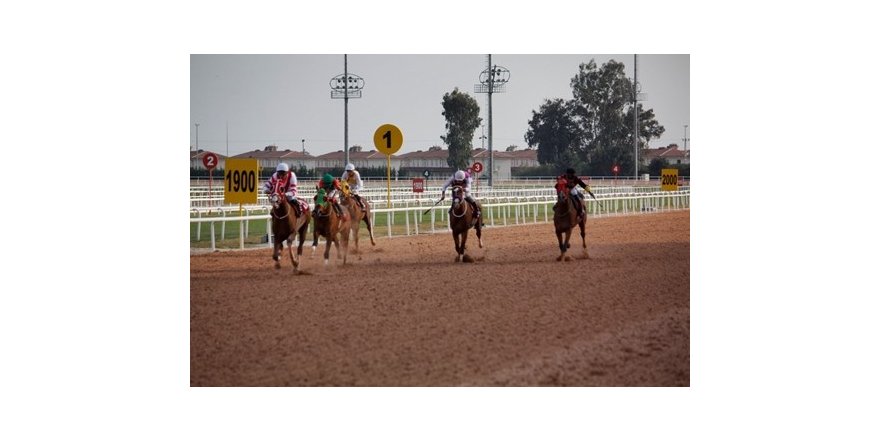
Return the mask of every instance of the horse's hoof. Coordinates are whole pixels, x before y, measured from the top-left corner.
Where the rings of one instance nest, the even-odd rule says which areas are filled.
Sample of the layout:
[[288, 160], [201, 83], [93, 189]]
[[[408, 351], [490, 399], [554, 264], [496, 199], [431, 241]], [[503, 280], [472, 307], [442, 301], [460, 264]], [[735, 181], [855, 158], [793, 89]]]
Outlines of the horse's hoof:
[[280, 263], [276, 262], [275, 266], [274, 264], [275, 269], [280, 269], [281, 267]]
[[455, 262], [460, 262], [461, 260], [461, 255], [457, 255], [455, 259]]
[[565, 262], [571, 261], [571, 257], [569, 256], [565, 256], [564, 260], [567, 261]]
[[464, 255], [463, 260], [464, 263], [474, 263], [474, 259], [470, 256], [468, 255]]
[[325, 259], [324, 261], [324, 265], [325, 267], [329, 266], [329, 259]]
[[555, 261], [562, 261], [562, 260], [564, 256], [565, 255], [561, 255], [555, 259], [557, 260]]

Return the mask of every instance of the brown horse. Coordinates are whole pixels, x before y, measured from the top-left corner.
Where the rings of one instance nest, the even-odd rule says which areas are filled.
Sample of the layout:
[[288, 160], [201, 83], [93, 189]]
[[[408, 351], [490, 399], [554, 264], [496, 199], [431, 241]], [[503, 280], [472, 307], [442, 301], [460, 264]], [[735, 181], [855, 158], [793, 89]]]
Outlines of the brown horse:
[[351, 217], [350, 229], [354, 239], [355, 248], [353, 253], [359, 253], [359, 229], [361, 221], [365, 223], [369, 232], [371, 244], [375, 247], [375, 242], [370, 217], [371, 209], [369, 204], [366, 200], [362, 198], [364, 205], [364, 209], [361, 209], [355, 198], [347, 189], [347, 183], [343, 182], [343, 196], [340, 205], [346, 207]]
[[[268, 197], [272, 205], [271, 214], [271, 226], [274, 244], [273, 258], [276, 269], [280, 269], [280, 253], [283, 247], [283, 241], [287, 240], [290, 258], [293, 265], [294, 273], [298, 273], [299, 258], [302, 254], [304, 240], [310, 221], [311, 215], [307, 205], [304, 209], [300, 206], [300, 215], [298, 215], [288, 202], [287, 197], [282, 194], [275, 193]], [[296, 257], [294, 257], [292, 246], [293, 240], [298, 234], [298, 244]]]
[[[585, 239], [585, 229], [586, 213], [579, 221], [577, 212], [568, 190], [564, 187], [560, 189], [557, 186], [557, 201], [553, 208], [554, 212], [554, 222], [555, 230], [561, 253], [556, 261], [569, 260], [571, 259], [565, 255], [567, 250], [570, 246], [569, 242], [573, 228], [577, 225], [580, 229], [580, 234], [583, 244], [583, 254], [585, 258], [589, 259]], [[565, 235], [564, 241], [563, 234]]]
[[474, 210], [465, 199], [463, 187], [456, 185], [452, 187], [452, 206], [449, 214], [449, 225], [453, 235], [457, 255], [455, 261], [457, 262], [461, 261], [471, 263], [474, 261], [469, 255], [465, 254], [468, 231], [472, 226], [475, 228], [476, 234], [479, 241], [479, 248], [483, 247], [481, 236], [481, 223], [479, 220], [474, 225], [474, 218], [475, 214]]
[[[326, 241], [326, 247], [324, 253], [324, 260], [325, 266], [329, 264], [329, 257], [331, 242], [336, 246], [338, 256], [341, 256], [344, 265], [347, 261], [347, 257], [351, 218], [349, 214], [344, 210], [342, 219], [338, 216], [330, 201], [325, 199], [317, 207], [317, 213], [314, 218], [312, 253], [314, 256], [318, 243], [319, 236], [323, 236]], [[340, 251], [340, 240], [342, 243], [342, 248]]]

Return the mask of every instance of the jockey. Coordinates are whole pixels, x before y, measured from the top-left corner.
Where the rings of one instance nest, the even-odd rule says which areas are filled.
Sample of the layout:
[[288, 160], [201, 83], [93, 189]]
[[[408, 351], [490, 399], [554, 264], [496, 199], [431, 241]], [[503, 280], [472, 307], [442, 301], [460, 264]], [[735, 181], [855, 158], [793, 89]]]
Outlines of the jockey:
[[575, 175], [575, 170], [572, 168], [568, 168], [564, 174], [557, 177], [557, 182], [561, 182], [569, 191], [572, 197], [579, 219], [581, 218], [584, 213], [584, 208], [581, 199], [582, 196], [576, 186], [580, 186], [595, 199], [595, 197], [591, 191], [589, 185], [582, 181], [579, 177]]
[[297, 190], [297, 178], [294, 172], [290, 171], [289, 166], [285, 163], [279, 163], [270, 179], [263, 184], [263, 192], [268, 195], [274, 193], [283, 193], [286, 197], [288, 201], [295, 211], [297, 216], [301, 215], [300, 210], [300, 204], [296, 198]]
[[[335, 179], [330, 173], [325, 173], [321, 180], [320, 179], [317, 185], [317, 189], [324, 189], [326, 193], [326, 199], [331, 202], [331, 204], [339, 217], [343, 218], [342, 208], [339, 206], [338, 197], [341, 192], [341, 187], [338, 179]], [[316, 203], [314, 213], [317, 217], [319, 207], [317, 203], [317, 194], [315, 198]]]
[[441, 201], [445, 199], [445, 192], [449, 186], [458, 185], [463, 187], [465, 199], [471, 204], [475, 211], [475, 222], [478, 218], [482, 227], [481, 212], [481, 206], [470, 194], [471, 178], [464, 170], [459, 170], [454, 173], [454, 175], [448, 179], [441, 189]]
[[345, 170], [341, 176], [340, 179], [347, 182], [351, 193], [362, 210], [366, 209], [365, 208], [364, 204], [359, 194], [358, 195], [359, 190], [363, 188], [363, 184], [359, 172], [355, 170], [355, 164], [350, 163], [345, 166]]

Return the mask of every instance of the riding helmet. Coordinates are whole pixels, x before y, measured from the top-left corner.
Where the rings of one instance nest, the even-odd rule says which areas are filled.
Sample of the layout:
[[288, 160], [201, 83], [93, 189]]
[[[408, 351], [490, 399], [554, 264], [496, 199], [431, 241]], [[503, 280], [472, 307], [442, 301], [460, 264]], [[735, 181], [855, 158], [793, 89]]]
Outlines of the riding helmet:
[[289, 166], [285, 163], [279, 163], [275, 170], [278, 172], [288, 172], [289, 170]]

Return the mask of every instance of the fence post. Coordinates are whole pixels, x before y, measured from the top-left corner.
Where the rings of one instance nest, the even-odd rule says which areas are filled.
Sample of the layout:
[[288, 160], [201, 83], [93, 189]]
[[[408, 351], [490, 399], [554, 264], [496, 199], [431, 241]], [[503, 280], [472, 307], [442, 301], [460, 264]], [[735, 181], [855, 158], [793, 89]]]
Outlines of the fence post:
[[215, 235], [214, 221], [213, 223], [212, 221], [210, 225], [211, 227], [211, 249], [212, 251], [216, 250]]

